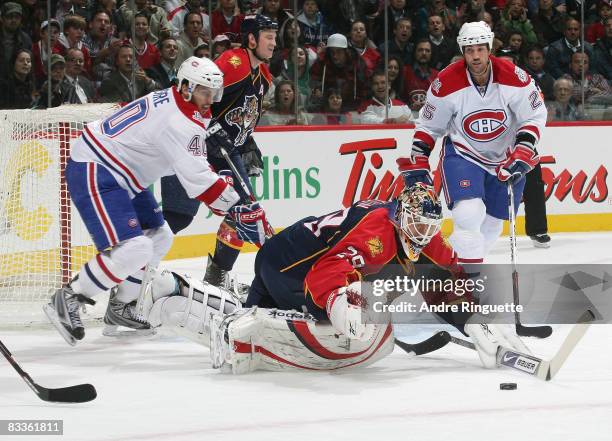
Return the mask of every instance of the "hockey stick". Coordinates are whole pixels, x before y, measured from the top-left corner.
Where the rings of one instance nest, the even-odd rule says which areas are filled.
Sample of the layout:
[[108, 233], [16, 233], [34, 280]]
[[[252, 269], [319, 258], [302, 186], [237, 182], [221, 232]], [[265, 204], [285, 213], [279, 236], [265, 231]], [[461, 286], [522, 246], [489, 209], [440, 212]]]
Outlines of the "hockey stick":
[[[252, 202], [257, 202], [254, 196], [233, 162], [224, 147], [220, 147], [221, 153], [225, 160], [228, 164], [243, 190], [249, 197]], [[271, 238], [273, 234], [268, 234], [267, 229], [264, 228], [262, 221], [259, 221], [260, 227], [265, 233], [267, 239]], [[271, 224], [269, 229], [272, 229]]]
[[52, 389], [43, 387], [34, 382], [28, 373], [24, 371], [13, 357], [11, 353], [0, 340], [0, 351], [31, 389], [44, 401], [50, 402], [73, 403], [79, 403], [91, 401], [96, 398], [97, 393], [93, 385], [89, 384], [81, 384], [69, 387]]
[[[549, 360], [542, 359], [529, 354], [525, 354], [499, 345], [496, 357], [497, 366], [505, 366], [536, 377], [549, 382], [559, 371], [571, 353], [585, 334], [588, 328], [595, 317], [592, 311], [588, 310], [582, 314], [565, 339], [555, 355]], [[451, 342], [470, 349], [476, 350], [474, 343], [461, 338], [451, 336]]]
[[394, 341], [397, 346], [412, 356], [417, 356], [429, 353], [437, 350], [447, 345], [451, 341], [451, 337], [449, 333], [445, 331], [439, 331], [431, 337], [419, 343], [411, 344], [395, 339]]
[[[516, 223], [514, 201], [514, 194], [511, 180], [507, 185], [509, 204], [508, 202], [509, 228], [510, 244], [512, 271], [513, 300], [515, 305], [520, 305], [519, 292], [519, 286], [517, 266], [516, 230]], [[552, 333], [552, 328], [549, 326], [526, 326], [521, 323], [520, 318], [520, 314], [516, 308], [514, 309], [516, 332], [519, 336], [543, 338], [549, 337]]]

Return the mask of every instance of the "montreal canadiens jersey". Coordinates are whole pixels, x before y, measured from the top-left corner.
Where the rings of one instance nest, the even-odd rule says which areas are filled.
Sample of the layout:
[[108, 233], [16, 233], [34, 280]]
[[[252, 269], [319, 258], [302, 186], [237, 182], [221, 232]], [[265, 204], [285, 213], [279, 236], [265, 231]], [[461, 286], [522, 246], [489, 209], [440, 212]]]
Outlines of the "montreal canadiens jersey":
[[429, 88], [425, 104], [420, 111], [413, 141], [413, 150], [421, 148], [425, 151], [433, 149], [436, 139], [447, 134], [458, 154], [493, 174], [496, 168], [506, 157], [507, 149], [513, 147], [518, 143], [525, 144], [533, 148], [539, 140], [547, 119], [547, 111], [540, 91], [531, 77], [522, 69], [508, 61], [491, 56], [490, 61], [492, 70], [489, 80], [483, 95], [473, 81], [463, 60], [455, 62], [443, 70]]
[[413, 263], [434, 264], [446, 269], [452, 273], [459, 270], [456, 254], [439, 232], [417, 255], [407, 256], [399, 241], [396, 229], [389, 216], [394, 207], [393, 203], [374, 200], [357, 202], [348, 208], [340, 210], [304, 223], [305, 227], [311, 230], [322, 242], [329, 244], [319, 251], [321, 255], [307, 271], [304, 282], [304, 288], [309, 306], [325, 310], [327, 301], [334, 290], [347, 286], [353, 282], [361, 280], [369, 275], [380, 274], [387, 264], [401, 265], [408, 274], [414, 274]]
[[81, 136], [71, 148], [71, 159], [78, 162], [94, 162], [104, 165], [113, 175], [121, 187], [128, 191], [132, 197], [145, 189], [162, 176], [176, 174], [190, 198], [199, 196], [218, 182], [219, 177], [210, 167], [207, 160], [205, 144], [207, 120], [202, 117], [194, 104], [185, 101], [175, 88], [171, 88], [154, 92], [132, 102], [106, 118], [89, 123], [85, 127]]
[[252, 70], [247, 50], [242, 48], [224, 51], [215, 62], [224, 74], [224, 90], [222, 100], [212, 105], [212, 115], [222, 126], [237, 147], [242, 146], [252, 134], [261, 116], [263, 98], [270, 88], [273, 80], [267, 65], [263, 63], [256, 68]]

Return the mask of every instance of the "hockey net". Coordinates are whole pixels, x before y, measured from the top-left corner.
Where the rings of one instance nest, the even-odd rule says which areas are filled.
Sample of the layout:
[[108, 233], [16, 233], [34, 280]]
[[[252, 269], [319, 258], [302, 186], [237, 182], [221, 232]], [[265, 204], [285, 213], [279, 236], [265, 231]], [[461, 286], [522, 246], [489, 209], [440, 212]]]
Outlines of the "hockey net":
[[46, 110], [0, 110], [0, 325], [5, 326], [41, 323], [44, 319], [40, 306], [49, 299], [50, 292], [69, 281], [75, 271], [94, 254], [94, 247], [88, 233], [70, 200], [63, 174], [70, 152], [71, 143], [79, 137], [85, 123], [104, 117], [116, 109], [118, 105], [108, 104], [64, 106]]

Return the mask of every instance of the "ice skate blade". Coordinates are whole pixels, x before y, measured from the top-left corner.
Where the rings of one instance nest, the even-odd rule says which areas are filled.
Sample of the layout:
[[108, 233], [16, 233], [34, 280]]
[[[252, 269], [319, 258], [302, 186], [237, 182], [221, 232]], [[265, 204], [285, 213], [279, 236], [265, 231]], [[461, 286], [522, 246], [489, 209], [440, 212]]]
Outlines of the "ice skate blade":
[[533, 244], [535, 248], [544, 248], [542, 249], [550, 248], [550, 242], [542, 243], [536, 241], [532, 241]]
[[153, 329], [145, 329], [139, 330], [122, 327], [121, 328], [117, 325], [110, 325], [106, 324], [101, 334], [108, 337], [123, 338], [138, 338], [152, 336], [156, 334], [156, 330], [152, 328]]
[[54, 308], [53, 308], [48, 304], [43, 305], [43, 310], [45, 314], [48, 318], [51, 323], [57, 330], [67, 343], [72, 346], [76, 346], [77, 341], [68, 331], [60, 320]]

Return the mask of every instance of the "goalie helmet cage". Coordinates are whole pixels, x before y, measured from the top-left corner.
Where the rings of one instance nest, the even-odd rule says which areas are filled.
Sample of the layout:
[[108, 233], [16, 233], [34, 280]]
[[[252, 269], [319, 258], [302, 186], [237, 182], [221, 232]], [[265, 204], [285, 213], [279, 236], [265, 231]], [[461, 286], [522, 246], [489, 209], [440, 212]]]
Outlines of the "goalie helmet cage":
[[94, 255], [95, 249], [87, 231], [70, 199], [63, 172], [70, 154], [70, 146], [79, 136], [85, 123], [101, 118], [119, 107], [115, 104], [90, 104], [86, 105], [70, 105], [44, 110], [0, 110], [0, 248], [0, 327], [7, 327], [41, 324], [45, 322], [41, 307], [47, 301], [52, 291], [67, 283], [82, 264]]

